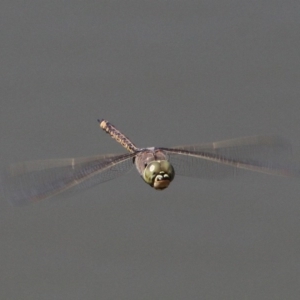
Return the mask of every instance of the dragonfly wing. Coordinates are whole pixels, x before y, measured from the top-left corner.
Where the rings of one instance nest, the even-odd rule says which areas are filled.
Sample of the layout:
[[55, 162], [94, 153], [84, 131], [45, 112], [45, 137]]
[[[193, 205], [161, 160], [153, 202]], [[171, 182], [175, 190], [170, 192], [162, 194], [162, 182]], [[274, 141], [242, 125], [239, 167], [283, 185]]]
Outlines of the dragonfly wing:
[[180, 146], [173, 148], [164, 148], [168, 155], [169, 159], [175, 170], [176, 174], [180, 175], [212, 179], [220, 179], [226, 177], [235, 176], [241, 170], [248, 170], [285, 176], [299, 176], [299, 170], [291, 166], [287, 159], [291, 157], [291, 148], [288, 142], [278, 137], [268, 137], [256, 136], [254, 137], [247, 137], [201, 145]]
[[292, 149], [290, 143], [286, 140], [280, 137], [276, 136], [252, 136], [248, 137], [244, 137], [222, 141], [205, 144], [195, 145], [182, 146], [174, 147], [176, 149], [180, 149], [195, 152], [206, 152], [218, 154], [224, 156], [233, 156], [237, 159], [247, 159], [257, 160], [266, 159], [266, 155], [268, 158], [268, 160], [276, 160], [291, 157]]
[[58, 195], [77, 192], [117, 177], [129, 171], [133, 165], [132, 158], [136, 155], [133, 153], [128, 154], [114, 155], [103, 155], [91, 157], [81, 158], [57, 159], [25, 162], [13, 165], [2, 173], [1, 187], [7, 200], [16, 205], [20, 205], [45, 199]]

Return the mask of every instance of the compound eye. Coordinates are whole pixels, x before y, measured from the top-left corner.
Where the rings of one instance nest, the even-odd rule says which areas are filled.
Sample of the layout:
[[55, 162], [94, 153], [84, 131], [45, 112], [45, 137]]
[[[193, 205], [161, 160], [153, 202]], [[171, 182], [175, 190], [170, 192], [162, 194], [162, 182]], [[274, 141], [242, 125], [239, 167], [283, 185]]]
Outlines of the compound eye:
[[153, 187], [157, 189], [162, 189], [162, 185], [165, 188], [174, 178], [175, 174], [174, 170], [172, 166], [168, 161], [164, 160], [162, 161], [153, 161], [148, 164], [144, 170], [143, 177], [144, 181]]
[[155, 161], [150, 163], [146, 166], [146, 167], [144, 171], [143, 178], [148, 184], [153, 185], [156, 176], [160, 171], [160, 163]]

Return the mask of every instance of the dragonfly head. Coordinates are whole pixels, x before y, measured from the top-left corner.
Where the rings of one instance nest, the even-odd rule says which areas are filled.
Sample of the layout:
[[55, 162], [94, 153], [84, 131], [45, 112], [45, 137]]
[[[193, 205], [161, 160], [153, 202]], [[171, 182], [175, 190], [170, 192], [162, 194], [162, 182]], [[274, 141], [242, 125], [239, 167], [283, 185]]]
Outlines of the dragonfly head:
[[156, 160], [158, 161], [153, 161], [148, 164], [144, 170], [143, 174], [143, 178], [145, 182], [155, 189], [160, 190], [167, 188], [171, 181], [174, 179], [175, 173], [173, 166], [166, 160]]

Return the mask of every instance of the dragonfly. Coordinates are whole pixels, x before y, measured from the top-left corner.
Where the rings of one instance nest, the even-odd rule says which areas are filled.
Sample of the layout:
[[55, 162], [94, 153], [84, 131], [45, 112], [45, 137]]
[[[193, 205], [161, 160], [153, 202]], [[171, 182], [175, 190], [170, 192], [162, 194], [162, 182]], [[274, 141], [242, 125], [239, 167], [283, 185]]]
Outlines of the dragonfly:
[[98, 121], [101, 128], [129, 152], [121, 154], [110, 154], [79, 158], [41, 160], [18, 163], [10, 166], [1, 176], [1, 189], [7, 199], [12, 203], [18, 205], [26, 204], [57, 196], [80, 191], [115, 178], [128, 172], [134, 165], [142, 178], [147, 184], [156, 190], [163, 190], [167, 188], [177, 175], [208, 179], [220, 179], [235, 176], [242, 170], [259, 172], [288, 177], [299, 177], [300, 173], [298, 168], [292, 167], [288, 164], [283, 163], [291, 153], [290, 144], [282, 138], [274, 136], [259, 136], [245, 137], [205, 144], [170, 147], [155, 147], [139, 148], [113, 125], [104, 119]]

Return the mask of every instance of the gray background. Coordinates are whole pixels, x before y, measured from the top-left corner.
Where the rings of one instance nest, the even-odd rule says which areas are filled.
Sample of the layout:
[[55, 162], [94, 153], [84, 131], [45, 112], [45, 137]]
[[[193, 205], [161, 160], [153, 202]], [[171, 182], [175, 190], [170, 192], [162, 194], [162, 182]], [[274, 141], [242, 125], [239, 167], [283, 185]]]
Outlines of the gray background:
[[[300, 1], [75, 1], [6, 1], [1, 1], [0, 14], [1, 29], [0, 36], [1, 166], [24, 160], [86, 156], [104, 153], [123, 153], [123, 149], [100, 130], [96, 118], [106, 118], [128, 135], [139, 146], [167, 146], [206, 142], [254, 134], [279, 134], [291, 140], [299, 160], [300, 92]], [[167, 190], [160, 192], [150, 189], [133, 171], [125, 176], [98, 186], [74, 197], [58, 201], [46, 201], [22, 208], [14, 208], [2, 199], [0, 209], [0, 299], [300, 299], [300, 221], [299, 180], [254, 174], [238, 180], [210, 181], [178, 177]]]

